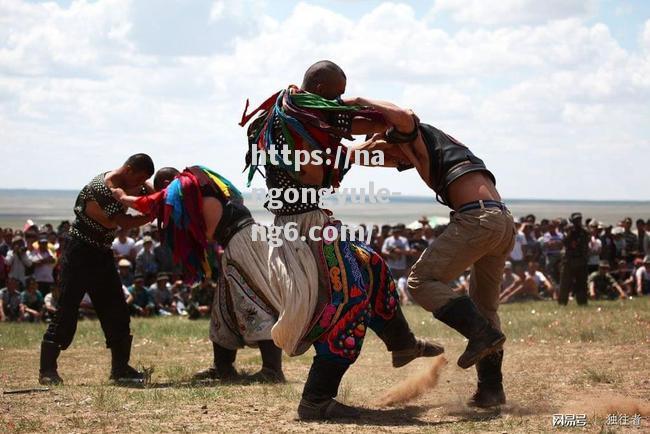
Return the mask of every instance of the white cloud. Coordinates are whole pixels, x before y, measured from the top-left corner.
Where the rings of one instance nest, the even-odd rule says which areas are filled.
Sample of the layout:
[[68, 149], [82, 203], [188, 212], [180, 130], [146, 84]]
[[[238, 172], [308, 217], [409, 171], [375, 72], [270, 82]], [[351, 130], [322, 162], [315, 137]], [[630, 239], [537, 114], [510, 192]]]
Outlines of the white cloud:
[[532, 0], [501, 0], [492, 2], [481, 0], [436, 0], [435, 4], [431, 11], [432, 15], [442, 12], [449, 12], [454, 20], [461, 23], [469, 23], [483, 25], [538, 24], [553, 20], [576, 17], [583, 18], [593, 13], [595, 9], [595, 0], [548, 0], [544, 1]]
[[[592, 9], [569, 2], [553, 11], [525, 7], [525, 2], [511, 2], [513, 20], [534, 25], [463, 28], [453, 33], [443, 30], [405, 4], [385, 3], [354, 19], [334, 9], [299, 2], [287, 17], [273, 18], [266, 12], [273, 4], [256, 2], [198, 1], [177, 26], [160, 29], [144, 21], [154, 4], [134, 0], [74, 1], [68, 8], [51, 3], [28, 4], [14, 0], [0, 0], [0, 147], [17, 165], [8, 169], [9, 187], [40, 186], [44, 180], [21, 178], [19, 169], [34, 160], [20, 150], [29, 148], [41, 155], [67, 150], [65, 162], [71, 167], [53, 181], [56, 187], [76, 188], [95, 172], [119, 163], [130, 152], [151, 152], [158, 165], [206, 163], [243, 186], [242, 165], [246, 137], [237, 124], [247, 96], [254, 105], [288, 83], [300, 83], [304, 69], [315, 60], [330, 58], [343, 66], [348, 76], [348, 92], [387, 99], [414, 108], [423, 121], [432, 123], [470, 145], [498, 173], [500, 187], [506, 196], [549, 197], [548, 190], [581, 179], [583, 169], [557, 170], [558, 158], [578, 161], [587, 152], [599, 152], [603, 161], [590, 162], [590, 167], [605, 167], [621, 145], [632, 151], [648, 145], [650, 109], [650, 20], [640, 32], [640, 52], [623, 50], [604, 23], [587, 24], [583, 18]], [[421, 183], [392, 173], [380, 180], [407, 193], [429, 194]], [[537, 172], [553, 173], [553, 178], [533, 177], [523, 182], [515, 167], [535, 160]], [[483, 2], [471, 2], [458, 20], [466, 22], [482, 13]], [[159, 23], [171, 23], [183, 8], [157, 9]], [[568, 197], [598, 197], [597, 187], [579, 185]], [[453, 1], [435, 3], [438, 9], [461, 14]], [[374, 172], [352, 171], [349, 182], [358, 183]], [[492, 2], [493, 15], [500, 15], [501, 2]], [[636, 171], [623, 170], [633, 183]], [[177, 38], [176, 45], [164, 47], [166, 41]]]

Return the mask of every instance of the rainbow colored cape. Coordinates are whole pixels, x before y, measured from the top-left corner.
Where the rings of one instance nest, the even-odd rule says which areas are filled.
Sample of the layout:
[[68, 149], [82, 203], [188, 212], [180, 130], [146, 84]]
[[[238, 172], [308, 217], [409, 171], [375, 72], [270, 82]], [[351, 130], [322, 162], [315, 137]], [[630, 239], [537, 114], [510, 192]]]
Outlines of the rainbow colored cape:
[[145, 214], [157, 216], [162, 241], [169, 246], [173, 253], [174, 262], [183, 264], [189, 277], [212, 277], [212, 270], [210, 264], [205, 222], [203, 216], [203, 195], [200, 188], [207, 186], [212, 189], [222, 200], [227, 201], [231, 200], [243, 202], [242, 194], [231, 182], [217, 173], [203, 166], [191, 166], [180, 173], [165, 189], [147, 196], [140, 197], [134, 204], [134, 208]]

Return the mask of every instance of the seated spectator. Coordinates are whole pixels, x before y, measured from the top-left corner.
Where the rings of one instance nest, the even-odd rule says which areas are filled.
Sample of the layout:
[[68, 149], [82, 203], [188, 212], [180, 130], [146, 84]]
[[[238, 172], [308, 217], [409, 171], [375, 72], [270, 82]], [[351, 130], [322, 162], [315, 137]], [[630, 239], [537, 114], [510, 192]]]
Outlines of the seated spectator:
[[149, 285], [155, 281], [156, 275], [158, 270], [158, 266], [153, 251], [153, 240], [149, 235], [143, 237], [143, 249], [136, 255], [135, 270], [136, 274], [140, 274], [144, 276], [146, 285]]
[[6, 287], [0, 290], [0, 321], [22, 321], [21, 312], [21, 296], [19, 290], [20, 281], [15, 278], [8, 278]]
[[464, 295], [468, 295], [469, 291], [470, 282], [471, 268], [467, 268], [458, 278], [451, 282], [449, 282], [449, 285], [452, 289], [456, 293]]
[[610, 268], [609, 261], [604, 260], [599, 263], [599, 270], [591, 273], [588, 278], [588, 284], [589, 294], [592, 299], [605, 299], [614, 300], [618, 298], [626, 298], [626, 295], [621, 286], [620, 286], [609, 272]]
[[175, 304], [172, 293], [168, 275], [161, 271], [157, 276], [156, 282], [150, 286], [149, 291], [154, 301], [157, 313], [163, 315], [170, 315], [175, 312]]
[[24, 321], [35, 322], [42, 320], [44, 301], [43, 297], [38, 289], [38, 285], [36, 281], [33, 277], [26, 278], [26, 289], [21, 294], [21, 312]]
[[133, 283], [134, 276], [132, 270], [132, 266], [131, 262], [127, 259], [122, 258], [118, 262], [118, 272], [122, 285], [126, 286], [128, 289]]
[[93, 319], [97, 317], [92, 301], [88, 293], [86, 292], [83, 297], [80, 303], [79, 314], [79, 319]]
[[56, 261], [55, 254], [54, 255], [48, 246], [48, 240], [46, 234], [41, 234], [38, 241], [37, 248], [30, 252], [29, 255], [34, 268], [33, 276], [37, 283], [40, 293], [44, 295], [50, 292], [50, 288], [54, 281], [54, 277], [53, 273]]
[[117, 236], [112, 244], [112, 248], [114, 255], [117, 259], [127, 259], [133, 262], [136, 256], [135, 246], [135, 242], [133, 238], [127, 236], [127, 232], [125, 229], [121, 229], [117, 232]]
[[190, 302], [187, 309], [189, 319], [196, 319], [200, 317], [210, 317], [215, 287], [214, 282], [210, 279], [203, 279], [202, 281], [193, 285], [191, 291]]
[[51, 291], [45, 295], [44, 300], [44, 318], [49, 323], [58, 309], [58, 304], [60, 293], [60, 288], [56, 282], [51, 285]]
[[172, 294], [173, 300], [173, 304], [175, 307], [175, 313], [182, 315], [187, 315], [186, 307], [189, 303], [190, 293], [189, 288], [184, 284], [182, 280], [178, 279], [174, 279], [174, 283], [170, 289]]
[[127, 305], [129, 305], [132, 315], [147, 317], [155, 314], [155, 303], [151, 295], [145, 286], [145, 280], [143, 275], [136, 274], [133, 284], [129, 289], [130, 296], [127, 300]]
[[501, 297], [501, 302], [504, 303], [519, 301], [536, 300], [543, 300], [542, 294], [548, 297], [554, 297], [555, 291], [554, 286], [546, 276], [545, 274], [538, 270], [539, 264], [532, 260], [528, 265], [528, 270], [524, 272], [524, 277], [522, 282], [519, 286], [514, 288], [510, 293], [506, 294]]
[[526, 238], [525, 234], [521, 230], [523, 226], [519, 223], [515, 223], [517, 230], [515, 237], [515, 242], [509, 256], [509, 260], [512, 264], [515, 272], [518, 273], [523, 271], [524, 266], [525, 262], [524, 251], [526, 243]]
[[501, 286], [500, 291], [500, 298], [512, 292], [522, 284], [522, 278], [513, 272], [513, 266], [510, 261], [506, 261], [502, 278]]
[[643, 265], [637, 269], [635, 273], [636, 287], [637, 295], [650, 295], [650, 255], [646, 255], [643, 260]]
[[625, 260], [619, 260], [617, 264], [617, 270], [610, 272], [616, 281], [623, 289], [626, 293], [630, 296], [636, 295], [634, 274], [627, 264]]

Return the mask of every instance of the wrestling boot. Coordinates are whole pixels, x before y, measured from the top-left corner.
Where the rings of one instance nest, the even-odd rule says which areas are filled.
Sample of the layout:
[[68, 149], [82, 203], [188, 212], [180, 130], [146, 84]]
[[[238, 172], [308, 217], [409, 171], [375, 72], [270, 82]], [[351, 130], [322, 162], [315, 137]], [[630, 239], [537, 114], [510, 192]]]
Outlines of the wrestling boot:
[[434, 342], [430, 343], [421, 339], [415, 338], [403, 313], [401, 307], [398, 306], [395, 317], [386, 323], [382, 331], [378, 335], [381, 340], [385, 343], [387, 350], [391, 352], [392, 356], [392, 363], [393, 367], [398, 368], [404, 366], [413, 360], [420, 357], [434, 357], [444, 353], [444, 348], [440, 345]]
[[478, 380], [477, 390], [467, 404], [471, 406], [482, 408], [488, 408], [505, 404], [506, 398], [502, 382], [502, 374], [501, 369], [504, 351], [500, 350], [481, 359], [476, 365]]
[[110, 378], [108, 379], [118, 384], [126, 385], [133, 384], [143, 384], [145, 380], [145, 374], [138, 371], [129, 365], [130, 356], [133, 337], [130, 334], [120, 341], [115, 343], [110, 347], [112, 358], [112, 364]]
[[469, 297], [465, 296], [461, 296], [450, 301], [435, 312], [434, 317], [451, 327], [466, 337], [469, 341], [464, 352], [459, 358], [457, 364], [462, 368], [466, 369], [478, 362], [482, 358], [500, 349], [506, 338], [504, 334], [490, 325], [486, 318], [480, 313]]
[[265, 340], [257, 342], [262, 358], [262, 369], [252, 377], [257, 381], [267, 383], [285, 383], [286, 380], [282, 371], [282, 350], [276, 346], [272, 340]]
[[358, 409], [340, 403], [334, 399], [338, 392], [339, 385], [344, 374], [349, 366], [325, 360], [314, 358], [307, 380], [305, 384], [301, 400], [298, 407], [298, 418], [301, 420], [312, 420], [310, 421], [337, 419], [355, 419], [360, 417], [360, 413]]
[[213, 351], [213, 366], [212, 366], [193, 375], [192, 380], [194, 381], [215, 380], [219, 379], [225, 381], [234, 380], [238, 375], [233, 365], [236, 358], [237, 350], [229, 350], [213, 342], [212, 341]]
[[59, 345], [54, 342], [43, 340], [41, 344], [39, 379], [40, 385], [63, 385], [63, 380], [59, 375], [57, 371], [57, 360], [61, 350]]

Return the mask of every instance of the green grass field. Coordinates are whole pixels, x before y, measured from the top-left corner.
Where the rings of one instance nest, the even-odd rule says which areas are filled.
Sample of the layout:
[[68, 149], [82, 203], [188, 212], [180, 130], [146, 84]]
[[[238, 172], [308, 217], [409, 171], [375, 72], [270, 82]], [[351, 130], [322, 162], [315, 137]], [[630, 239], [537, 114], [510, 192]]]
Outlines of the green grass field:
[[[381, 409], [375, 403], [381, 394], [403, 379], [427, 368], [432, 361], [421, 358], [401, 369], [392, 369], [389, 355], [375, 335], [368, 336], [361, 357], [344, 378], [338, 399], [365, 409], [357, 424], [309, 423], [295, 421], [295, 412], [313, 352], [283, 361], [288, 384], [272, 385], [253, 383], [191, 385], [188, 380], [193, 372], [206, 367], [212, 362], [207, 320], [192, 321], [182, 318], [135, 319], [131, 324], [135, 337], [132, 364], [154, 370], [150, 385], [141, 389], [117, 387], [107, 383], [110, 357], [97, 321], [81, 321], [73, 346], [61, 355], [58, 366], [66, 385], [46, 392], [1, 395], [0, 432], [326, 432], [553, 432], [552, 415], [558, 413], [583, 413], [588, 415], [587, 432], [625, 431], [650, 432], [650, 419], [641, 420], [641, 428], [606, 426], [605, 419], [610, 412], [632, 414], [650, 408], [650, 296], [643, 299], [591, 303], [587, 308], [561, 308], [549, 301], [501, 306], [501, 320], [507, 338], [504, 372], [508, 404], [497, 411], [478, 411], [463, 405], [473, 391], [476, 371], [459, 369], [454, 363], [465, 345], [463, 338], [416, 306], [405, 307], [407, 317], [418, 335], [443, 342], [449, 362], [437, 387], [413, 401], [397, 407]], [[3, 391], [37, 386], [39, 344], [45, 324], [0, 324], [0, 378]], [[237, 370], [253, 374], [262, 362], [256, 349], [244, 349], [238, 354]]]

